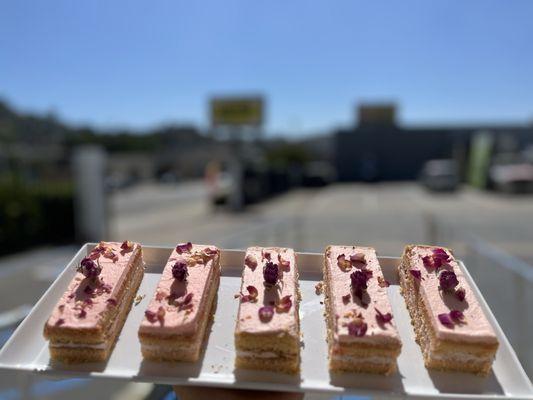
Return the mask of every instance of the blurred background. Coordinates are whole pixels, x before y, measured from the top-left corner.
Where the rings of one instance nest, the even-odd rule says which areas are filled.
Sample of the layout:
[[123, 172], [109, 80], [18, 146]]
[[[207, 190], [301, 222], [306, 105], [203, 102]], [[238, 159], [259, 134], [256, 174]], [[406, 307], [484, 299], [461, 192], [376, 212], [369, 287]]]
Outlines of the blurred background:
[[[440, 3], [419, 1], [310, 3], [306, 2], [137, 2], [3, 1], [0, 24], [0, 346], [4, 343], [83, 242], [126, 239], [163, 246], [188, 241], [213, 244], [225, 248], [244, 248], [251, 244], [291, 246], [300, 251], [322, 252], [328, 243], [371, 245], [382, 255], [399, 256], [406, 243], [450, 245], [465, 262], [511, 342], [528, 375], [533, 377], [533, 313], [527, 311], [533, 302], [533, 38], [533, 2], [452, 1]], [[0, 377], [0, 399], [41, 398], [108, 398], [173, 399], [168, 387], [79, 380], [52, 381], [3, 373]]]

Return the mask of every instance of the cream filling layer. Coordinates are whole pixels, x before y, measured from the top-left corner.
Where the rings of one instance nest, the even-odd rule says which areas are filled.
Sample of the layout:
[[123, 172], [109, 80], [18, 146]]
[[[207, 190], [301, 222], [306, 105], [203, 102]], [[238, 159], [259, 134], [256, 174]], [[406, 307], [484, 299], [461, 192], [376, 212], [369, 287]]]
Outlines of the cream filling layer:
[[444, 361], [449, 361], [470, 362], [474, 362], [479, 363], [491, 361], [494, 358], [491, 356], [479, 356], [466, 353], [452, 353], [444, 355], [440, 354], [430, 353], [430, 358], [432, 359]]
[[393, 363], [397, 360], [393, 357], [379, 356], [361, 357], [357, 356], [345, 355], [332, 355], [333, 360], [341, 361], [345, 361], [355, 363], [361, 363], [384, 364], [388, 364]]
[[244, 351], [237, 351], [236, 353], [238, 357], [259, 358], [268, 359], [279, 358], [280, 356], [279, 354], [272, 352], [264, 352]]
[[50, 343], [50, 347], [59, 348], [88, 348], [92, 349], [105, 350], [107, 346], [107, 342], [97, 343], [91, 343], [93, 344], [85, 343], [86, 344], [80, 343], [52, 343], [54, 342]]
[[141, 346], [142, 348], [150, 351], [165, 350], [187, 350], [189, 349], [194, 350], [191, 345], [192, 344], [180, 345], [173, 345], [170, 347], [166, 344], [145, 344], [141, 342]]

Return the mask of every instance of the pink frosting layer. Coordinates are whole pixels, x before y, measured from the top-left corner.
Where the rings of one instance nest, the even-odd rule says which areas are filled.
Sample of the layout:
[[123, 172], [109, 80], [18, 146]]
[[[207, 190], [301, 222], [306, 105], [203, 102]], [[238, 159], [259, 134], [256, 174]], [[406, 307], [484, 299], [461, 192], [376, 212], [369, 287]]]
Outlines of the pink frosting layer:
[[[384, 278], [374, 249], [369, 247], [347, 246], [329, 246], [326, 252], [326, 266], [329, 276], [327, 284], [329, 291], [331, 317], [336, 318], [334, 326], [334, 339], [340, 342], [387, 342], [394, 341], [399, 342], [399, 336], [393, 320], [389, 323], [379, 324], [376, 318], [376, 308], [383, 314], [392, 313], [390, 302], [387, 293], [387, 288], [379, 286], [378, 277]], [[364, 254], [366, 264], [365, 269], [372, 271], [372, 276], [367, 282], [367, 290], [362, 299], [369, 304], [365, 307], [361, 302], [352, 292], [350, 275], [359, 268], [353, 266], [347, 270], [339, 268], [337, 258], [341, 255], [345, 255], [346, 259], [358, 253]], [[367, 325], [367, 330], [365, 335], [361, 337], [354, 336], [349, 334], [347, 324], [354, 320], [354, 314], [360, 314]], [[347, 300], [342, 298], [348, 294]]]
[[102, 268], [100, 275], [96, 278], [86, 278], [82, 273], [77, 272], [56, 306], [47, 323], [48, 327], [55, 327], [81, 329], [94, 328], [101, 323], [104, 312], [110, 307], [115, 307], [118, 293], [125, 282], [125, 277], [133, 265], [130, 261], [134, 259], [137, 253], [141, 251], [141, 246], [137, 243], [132, 243], [131, 250], [125, 251], [121, 249], [121, 243], [115, 242], [103, 242], [99, 245], [109, 248], [118, 257], [114, 260], [107, 258], [101, 253], [94, 261], [99, 263]]
[[[297, 268], [295, 254], [293, 249], [272, 247], [249, 247], [246, 252], [246, 257], [255, 259], [258, 265], [254, 268], [244, 265], [241, 288], [241, 295], [248, 295], [247, 286], [254, 286], [258, 291], [257, 301], [240, 302], [237, 319], [236, 333], [269, 334], [285, 333], [294, 336], [298, 336], [299, 321], [297, 304], [299, 303], [297, 276]], [[274, 312], [272, 319], [267, 322], [262, 322], [259, 317], [259, 309], [264, 306], [271, 306], [286, 296], [291, 296], [292, 306], [287, 312]], [[263, 269], [269, 260], [265, 255], [270, 253], [270, 259], [273, 263], [278, 264], [279, 276], [278, 282], [275, 286], [264, 285]], [[289, 261], [289, 267], [279, 266], [278, 255], [285, 261]]]
[[[465, 290], [465, 299], [462, 303], [451, 293], [443, 293], [439, 288], [439, 277], [433, 270], [427, 270], [423, 263], [422, 257], [432, 255], [432, 250], [438, 247], [415, 246], [410, 257], [410, 268], [420, 270], [422, 278], [419, 285], [422, 298], [430, 317], [433, 326], [439, 339], [462, 341], [484, 341], [493, 343], [497, 341], [496, 336], [477, 300], [452, 254], [449, 250], [444, 249], [452, 260], [446, 269], [451, 270], [455, 273], [459, 282], [458, 286]], [[438, 318], [438, 314], [448, 313], [453, 309], [463, 311], [465, 324], [457, 324], [451, 329], [441, 324]]]
[[[165, 311], [163, 317], [150, 321], [145, 315], [138, 332], [159, 335], [194, 335], [198, 328], [201, 318], [208, 318], [210, 314], [205, 311], [209, 290], [220, 273], [219, 265], [220, 257], [220, 251], [214, 246], [198, 245], [194, 244], [190, 252], [184, 252], [179, 254], [175, 248], [170, 256], [164, 269], [156, 290], [147, 310], [156, 313], [162, 307]], [[188, 275], [185, 281], [175, 280], [172, 274], [172, 268], [178, 260], [184, 260], [187, 264]], [[188, 294], [192, 294], [192, 298], [188, 304], [193, 305], [188, 307], [179, 306]], [[207, 256], [204, 251], [209, 248], [216, 251], [215, 255]]]

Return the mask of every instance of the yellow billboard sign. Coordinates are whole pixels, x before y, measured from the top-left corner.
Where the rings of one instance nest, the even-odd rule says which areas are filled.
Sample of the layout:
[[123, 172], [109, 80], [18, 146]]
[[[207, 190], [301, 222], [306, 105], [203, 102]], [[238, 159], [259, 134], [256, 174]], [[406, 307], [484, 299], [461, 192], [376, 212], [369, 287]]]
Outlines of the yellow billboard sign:
[[359, 106], [358, 111], [358, 118], [359, 126], [379, 125], [382, 126], [392, 126], [396, 124], [396, 108], [394, 104], [385, 104], [364, 104]]
[[215, 98], [210, 101], [211, 123], [212, 127], [223, 126], [260, 126], [263, 122], [263, 99], [260, 97], [228, 97], [224, 98]]

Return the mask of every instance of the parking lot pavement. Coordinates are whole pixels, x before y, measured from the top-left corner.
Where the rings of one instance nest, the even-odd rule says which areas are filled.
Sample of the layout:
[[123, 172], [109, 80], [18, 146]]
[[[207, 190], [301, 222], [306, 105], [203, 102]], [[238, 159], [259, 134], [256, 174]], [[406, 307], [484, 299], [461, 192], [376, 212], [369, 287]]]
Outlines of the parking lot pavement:
[[[136, 240], [146, 244], [173, 245], [177, 242], [187, 240], [214, 244], [228, 248], [241, 248], [254, 244], [291, 246], [300, 251], [320, 252], [330, 243], [356, 243], [375, 246], [382, 255], [399, 255], [406, 243], [425, 243], [430, 237], [428, 218], [437, 224], [453, 228], [457, 232], [472, 232], [493, 245], [533, 264], [533, 196], [508, 197], [465, 189], [456, 195], [436, 195], [425, 192], [415, 184], [365, 184], [332, 185], [323, 189], [295, 190], [252, 207], [243, 213], [214, 212], [208, 205], [204, 192], [195, 184], [193, 194], [168, 195], [168, 187], [140, 188], [142, 196], [130, 189], [130, 195], [113, 199], [115, 208], [119, 210], [111, 220], [112, 240]], [[3, 296], [0, 311], [13, 308], [23, 304], [33, 305], [76, 251], [77, 245], [36, 249], [0, 259], [0, 275], [10, 279], [0, 279]], [[146, 200], [162, 189], [165, 200], [152, 203]], [[142, 209], [132, 201], [137, 196]], [[120, 208], [122, 203], [129, 205], [124, 209]]]
[[[298, 189], [251, 207], [244, 213], [213, 212], [201, 190], [196, 189], [195, 196], [183, 197], [176, 201], [145, 203], [143, 209], [132, 212], [124, 211], [117, 213], [112, 222], [112, 236], [116, 239], [128, 238], [146, 243], [173, 245], [177, 241], [189, 240], [215, 244], [225, 247], [244, 247], [251, 244], [275, 244], [292, 246], [301, 251], [322, 251], [328, 243], [357, 243], [375, 246], [382, 255], [399, 255], [406, 243], [426, 243], [431, 239], [430, 223], [448, 227], [456, 231], [473, 233], [490, 243], [516, 256], [533, 263], [533, 196], [505, 196], [465, 188], [455, 194], [435, 194], [425, 191], [415, 183], [385, 183], [380, 184], [337, 184], [321, 189]], [[121, 209], [121, 202], [114, 202], [114, 208]]]

